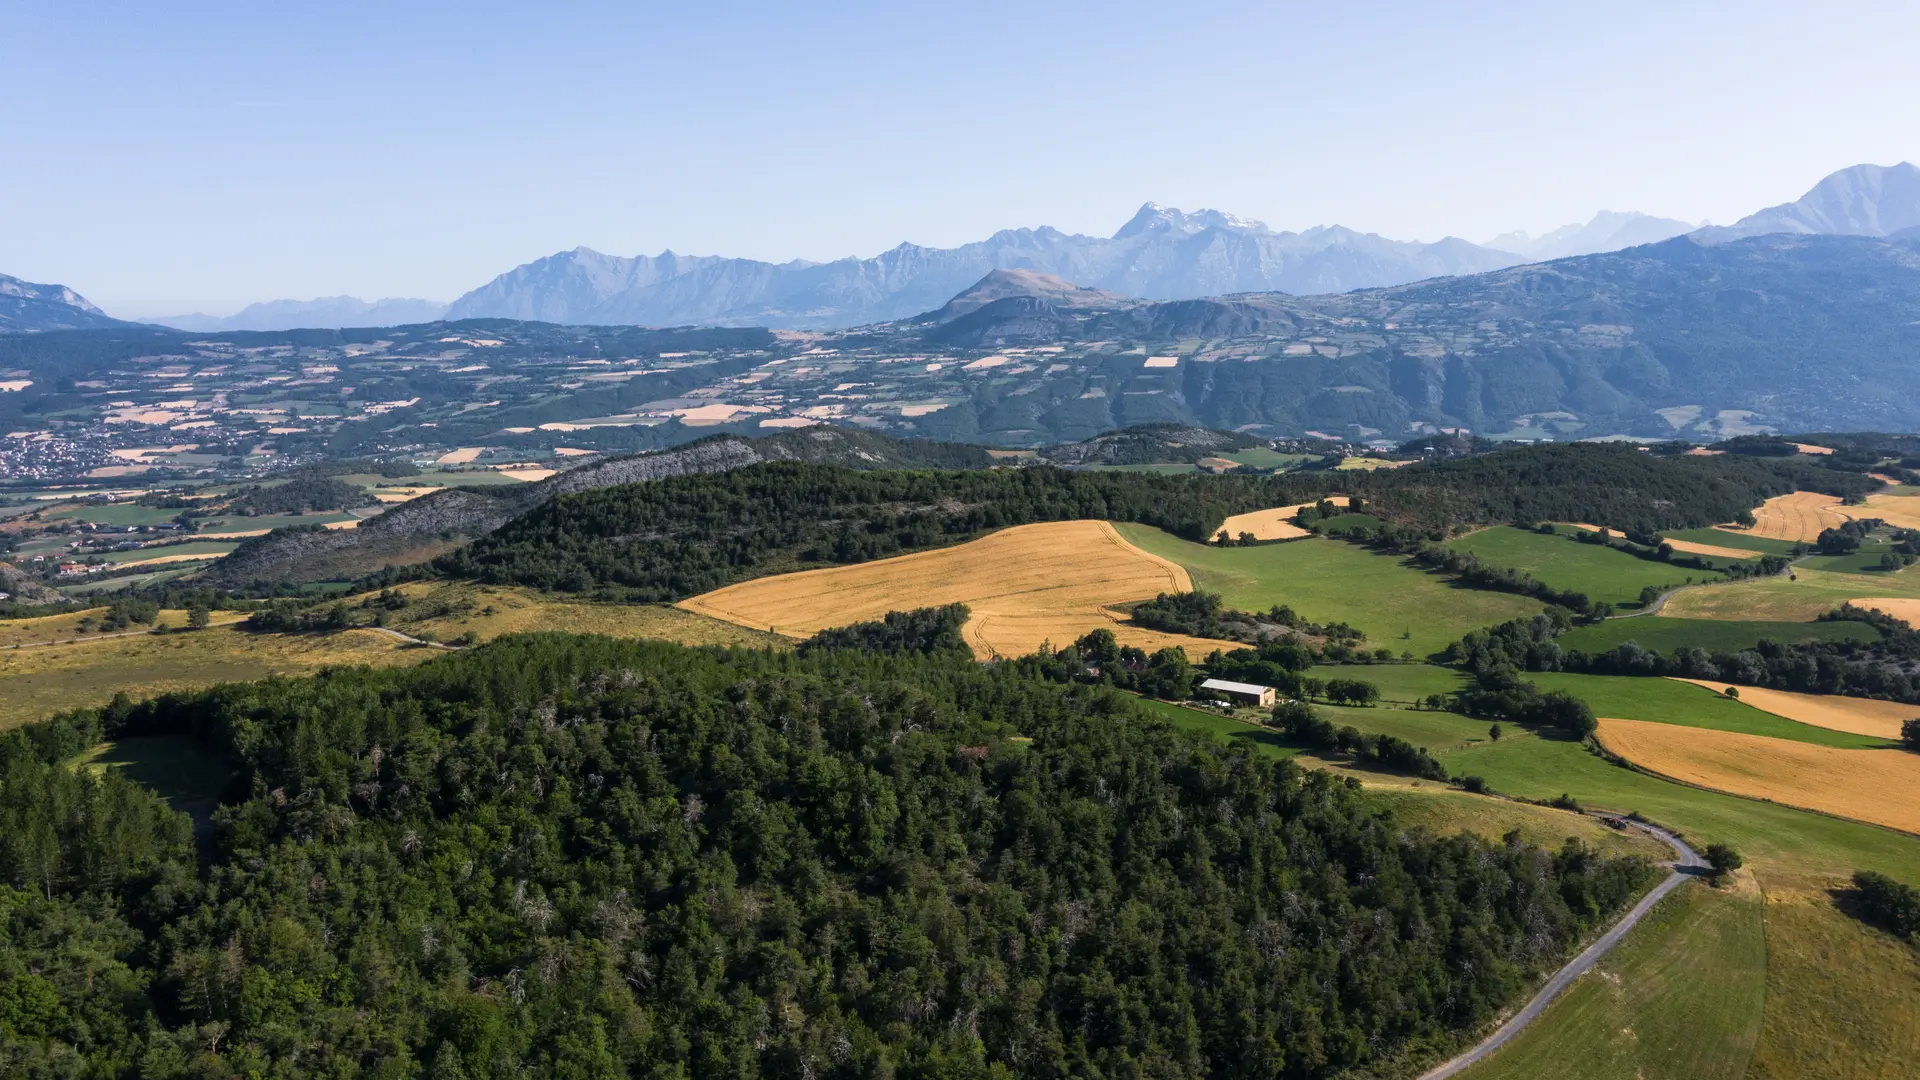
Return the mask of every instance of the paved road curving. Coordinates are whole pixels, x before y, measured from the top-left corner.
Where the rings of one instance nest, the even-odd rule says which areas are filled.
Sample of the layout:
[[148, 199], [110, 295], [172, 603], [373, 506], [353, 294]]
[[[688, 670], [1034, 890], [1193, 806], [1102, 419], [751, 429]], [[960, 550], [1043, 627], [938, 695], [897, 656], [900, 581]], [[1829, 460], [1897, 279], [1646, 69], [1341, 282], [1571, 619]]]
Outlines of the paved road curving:
[[1681, 884], [1708, 866], [1705, 860], [1677, 837], [1657, 827], [1630, 821], [1631, 825], [1667, 843], [1676, 853], [1673, 872], [1645, 896], [1614, 926], [1554, 975], [1521, 1010], [1479, 1044], [1422, 1075], [1418, 1080], [1443, 1080], [1456, 1075], [1491, 1055], [1515, 1037], [1544, 1011], [1554, 998], [1590, 969], [1609, 951], [1661, 900]]

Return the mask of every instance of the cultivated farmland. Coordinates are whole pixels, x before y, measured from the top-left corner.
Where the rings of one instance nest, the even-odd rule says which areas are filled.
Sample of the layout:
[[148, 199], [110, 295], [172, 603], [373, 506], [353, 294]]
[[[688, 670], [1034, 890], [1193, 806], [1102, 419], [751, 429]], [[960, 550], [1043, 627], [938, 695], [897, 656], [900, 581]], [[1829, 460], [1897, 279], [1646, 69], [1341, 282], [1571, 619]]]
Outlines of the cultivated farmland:
[[1196, 588], [1220, 594], [1229, 607], [1261, 612], [1283, 604], [1313, 622], [1347, 621], [1368, 635], [1368, 644], [1422, 657], [1438, 652], [1470, 631], [1543, 611], [1543, 604], [1522, 596], [1456, 587], [1445, 577], [1419, 569], [1394, 556], [1378, 554], [1344, 542], [1315, 537], [1285, 543], [1243, 547], [1217, 547], [1189, 542], [1148, 526], [1119, 523], [1117, 530], [1137, 547], [1186, 567]]
[[1753, 512], [1755, 526], [1743, 529], [1733, 526], [1719, 526], [1722, 530], [1771, 539], [1812, 544], [1823, 530], [1838, 526], [1853, 516], [1840, 508], [1841, 500], [1837, 497], [1813, 492], [1797, 491], [1769, 499]]
[[1676, 679], [1561, 673], [1529, 673], [1526, 677], [1544, 691], [1563, 690], [1587, 702], [1598, 715], [1766, 737], [1844, 749], [1868, 749], [1885, 745], [1884, 739], [1799, 722], [1723, 696], [1715, 690]]
[[1801, 622], [1771, 621], [1740, 621], [1648, 615], [1612, 619], [1575, 628], [1557, 639], [1563, 649], [1599, 654], [1630, 640], [1652, 651], [1669, 652], [1681, 648], [1694, 647], [1716, 652], [1736, 652], [1753, 647], [1763, 639], [1785, 644], [1809, 641], [1879, 641], [1883, 635], [1867, 623], [1848, 620]]
[[[1215, 539], [1238, 539], [1244, 534], [1249, 534], [1258, 540], [1286, 540], [1309, 536], [1309, 531], [1293, 523], [1294, 516], [1306, 506], [1316, 504], [1304, 503], [1229, 516], [1215, 535]], [[1350, 500], [1347, 496], [1331, 496], [1327, 501], [1340, 506], [1347, 506]]]
[[[1806, 694], [1742, 685], [1736, 689], [1741, 703], [1806, 724], [1883, 739], [1898, 740], [1902, 722], [1920, 716], [1920, 707], [1896, 702], [1844, 696]], [[1701, 680], [1675, 680], [1691, 683], [1723, 694], [1729, 683]]]
[[881, 618], [886, 612], [957, 603], [967, 604], [973, 612], [962, 632], [979, 657], [1023, 655], [1048, 642], [1062, 646], [1097, 628], [1110, 628], [1121, 642], [1151, 651], [1175, 644], [1197, 659], [1216, 648], [1237, 649], [1238, 644], [1171, 635], [1125, 625], [1115, 606], [1193, 588], [1188, 572], [1172, 561], [1136, 549], [1104, 521], [1071, 521], [1015, 526], [966, 544], [862, 564], [779, 575], [736, 584], [681, 602], [682, 609], [800, 639], [827, 628]]
[[1601, 544], [1580, 542], [1566, 536], [1497, 525], [1448, 542], [1450, 548], [1475, 555], [1483, 564], [1519, 570], [1556, 589], [1584, 593], [1592, 599], [1617, 604], [1636, 602], [1645, 587], [1664, 588], [1707, 576], [1704, 572], [1646, 559]]
[[1920, 756], [1896, 749], [1870, 750], [1841, 749], [1788, 740], [1642, 721], [1601, 719], [1597, 739], [1612, 752], [1656, 774], [1719, 791], [1814, 810], [1910, 832], [1920, 832]]
[[1911, 568], [1895, 573], [1855, 574], [1795, 567], [1791, 578], [1784, 575], [1730, 583], [1718, 583], [1684, 590], [1672, 596], [1661, 610], [1663, 615], [1682, 618], [1796, 622], [1809, 621], [1842, 604], [1868, 597], [1920, 599], [1920, 574]]

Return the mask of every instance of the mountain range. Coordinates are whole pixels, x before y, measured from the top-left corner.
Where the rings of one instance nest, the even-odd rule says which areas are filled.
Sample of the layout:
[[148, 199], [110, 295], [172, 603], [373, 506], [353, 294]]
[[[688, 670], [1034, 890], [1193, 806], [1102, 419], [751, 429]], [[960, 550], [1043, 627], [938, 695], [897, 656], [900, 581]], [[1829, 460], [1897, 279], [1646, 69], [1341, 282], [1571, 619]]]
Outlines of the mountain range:
[[1693, 231], [1697, 226], [1680, 220], [1630, 212], [1602, 211], [1585, 224], [1569, 224], [1535, 238], [1522, 231], [1501, 234], [1483, 246], [1524, 257], [1525, 261], [1543, 261], [1580, 255], [1604, 253], [1661, 241]]
[[1109, 238], [1070, 234], [1049, 227], [1000, 231], [985, 240], [946, 250], [904, 244], [871, 258], [777, 264], [747, 259], [677, 255], [618, 257], [579, 247], [522, 266], [455, 300], [449, 318], [516, 318], [586, 324], [670, 325], [692, 323], [822, 329], [896, 320], [935, 308], [992, 269], [1020, 269], [1055, 275], [1082, 285], [1136, 297], [1182, 298], [1250, 291], [1324, 293], [1495, 269], [1519, 260], [1452, 237], [1429, 244], [1396, 241], [1335, 226], [1294, 233], [1212, 210], [1190, 213], [1149, 203]]
[[146, 321], [169, 327], [197, 332], [268, 331], [302, 328], [320, 328], [327, 329], [417, 324], [435, 321], [445, 316], [448, 304], [413, 298], [387, 298], [369, 302], [352, 296], [336, 296], [304, 300], [277, 300], [252, 304], [231, 316], [221, 317], [198, 314], [157, 317]]
[[0, 333], [56, 330], [106, 328], [125, 324], [108, 316], [73, 290], [63, 285], [39, 284], [0, 274]]
[[[1675, 219], [1609, 211], [1536, 237], [1520, 232], [1506, 233], [1482, 245], [1450, 237], [1433, 243], [1403, 242], [1335, 226], [1288, 232], [1211, 209], [1192, 213], [1148, 203], [1109, 238], [1070, 234], [1048, 227], [1002, 231], [982, 241], [947, 250], [904, 244], [871, 258], [776, 263], [718, 256], [611, 256], [582, 247], [521, 265], [446, 305], [419, 299], [362, 300], [346, 296], [257, 303], [231, 316], [182, 315], [152, 321], [197, 332], [398, 325], [441, 319], [504, 318], [578, 325], [751, 325], [778, 328], [827, 329], [892, 321], [932, 311], [994, 269], [1029, 271], [1116, 295], [1163, 301], [1252, 292], [1323, 295], [1487, 272], [1525, 263], [1625, 249], [1689, 233], [1711, 243], [1771, 233], [1889, 236], [1920, 227], [1920, 168], [1903, 163], [1892, 166], [1859, 165], [1829, 175], [1799, 200], [1759, 211], [1729, 226], [1700, 228]], [[121, 326], [70, 289], [0, 277], [0, 332]]]

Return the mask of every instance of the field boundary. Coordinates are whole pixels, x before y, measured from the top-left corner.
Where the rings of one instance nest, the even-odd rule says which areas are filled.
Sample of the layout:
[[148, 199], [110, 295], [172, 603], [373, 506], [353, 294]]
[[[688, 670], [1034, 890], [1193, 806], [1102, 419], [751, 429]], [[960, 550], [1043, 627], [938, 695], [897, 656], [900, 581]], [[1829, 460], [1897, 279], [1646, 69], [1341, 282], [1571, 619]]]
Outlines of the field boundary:
[[[1590, 737], [1606, 760], [1647, 776], [1666, 782], [1704, 792], [1745, 801], [1775, 806], [1799, 812], [1817, 815], [1832, 820], [1876, 829], [1901, 837], [1920, 839], [1920, 831], [1911, 831], [1884, 824], [1846, 816], [1829, 811], [1723, 789], [1674, 777], [1639, 763], [1607, 746], [1597, 732]], [[1862, 753], [1881, 752], [1862, 750]], [[1752, 736], [1759, 739], [1767, 736]]]

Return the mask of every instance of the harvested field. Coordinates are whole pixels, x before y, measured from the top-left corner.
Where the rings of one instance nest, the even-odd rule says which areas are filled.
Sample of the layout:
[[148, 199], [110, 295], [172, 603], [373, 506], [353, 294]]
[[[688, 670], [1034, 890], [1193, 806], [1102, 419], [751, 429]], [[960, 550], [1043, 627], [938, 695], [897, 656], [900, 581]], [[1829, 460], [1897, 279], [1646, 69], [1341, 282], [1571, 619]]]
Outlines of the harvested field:
[[[1920, 716], [1920, 706], [1880, 700], [1832, 695], [1816, 695], [1739, 685], [1737, 692], [1742, 703], [1804, 724], [1873, 737], [1898, 740], [1902, 722]], [[1707, 680], [1677, 679], [1724, 694], [1727, 683]]]
[[1760, 552], [1667, 537], [1663, 541], [1676, 552], [1737, 559], [1755, 559], [1760, 557]]
[[1671, 596], [1661, 614], [1689, 618], [1801, 622], [1816, 619], [1820, 614], [1864, 597], [1896, 598], [1905, 593], [1910, 598], [1920, 598], [1920, 573], [1913, 567], [1897, 573], [1856, 574], [1795, 567], [1793, 577], [1781, 576], [1687, 588]]
[[1866, 496], [1865, 506], [1839, 508], [1840, 513], [1852, 519], [1879, 518], [1896, 527], [1910, 529], [1920, 528], [1920, 495], [1874, 494]]
[[[1228, 518], [1214, 536], [1216, 540], [1224, 538], [1236, 539], [1243, 533], [1251, 533], [1257, 540], [1272, 540], [1295, 539], [1310, 535], [1309, 531], [1294, 524], [1291, 519], [1303, 508], [1314, 503], [1303, 503], [1236, 515]], [[1340, 506], [1350, 505], [1348, 496], [1331, 496], [1328, 501]]]
[[967, 603], [972, 613], [963, 634], [980, 657], [1026, 655], [1046, 642], [1064, 646], [1095, 628], [1110, 628], [1121, 642], [1152, 651], [1171, 645], [1183, 647], [1194, 658], [1237, 644], [1165, 634], [1125, 625], [1114, 606], [1150, 598], [1162, 592], [1191, 591], [1188, 572], [1172, 561], [1143, 552], [1125, 541], [1108, 522], [1083, 520], [1026, 525], [1009, 528], [963, 545], [862, 564], [774, 576], [732, 585], [679, 603], [684, 610], [800, 639], [824, 629], [880, 618], [888, 612], [957, 603]]
[[[1730, 558], [1748, 559], [1760, 557], [1760, 552], [1686, 540], [1677, 539], [1669, 536], [1663, 536], [1663, 541], [1676, 551], [1697, 554]], [[1577, 522], [1556, 522], [1555, 524], [1591, 533], [1600, 531], [1600, 527], [1589, 523]]]
[[1911, 626], [1920, 627], [1920, 599], [1881, 597], [1870, 597], [1851, 601], [1855, 606], [1877, 611], [1908, 623]]
[[1607, 749], [1656, 774], [1706, 788], [1826, 813], [1909, 832], [1920, 832], [1920, 756], [1896, 749], [1874, 750], [1840, 749], [1781, 739], [1642, 721], [1600, 719], [1597, 738]]
[[1820, 532], [1850, 519], [1853, 515], [1840, 509], [1841, 500], [1837, 497], [1813, 492], [1798, 491], [1769, 499], [1752, 513], [1757, 523], [1751, 528], [1723, 525], [1717, 527], [1730, 532], [1793, 542], [1812, 543], [1818, 538]]
[[1831, 455], [1835, 453], [1834, 449], [1828, 447], [1811, 444], [1793, 443], [1797, 450], [1801, 454], [1818, 456]]

